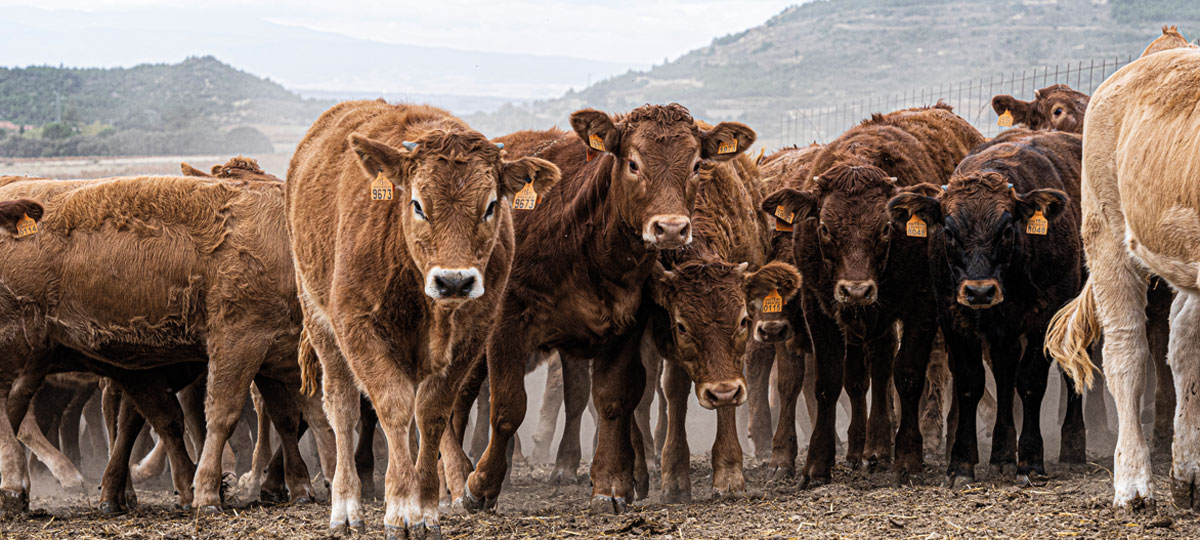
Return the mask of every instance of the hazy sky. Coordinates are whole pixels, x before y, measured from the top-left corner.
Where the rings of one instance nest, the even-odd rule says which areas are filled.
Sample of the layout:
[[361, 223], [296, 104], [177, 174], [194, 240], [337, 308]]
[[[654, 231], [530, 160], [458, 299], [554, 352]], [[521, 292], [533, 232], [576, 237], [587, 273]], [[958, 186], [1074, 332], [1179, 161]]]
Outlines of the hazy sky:
[[[0, 18], [4, 8], [13, 5], [86, 11], [119, 11], [178, 7], [188, 11], [198, 10], [235, 17], [251, 17], [389, 43], [421, 45], [499, 52], [567, 56], [628, 63], [632, 65], [656, 64], [711, 42], [713, 38], [761, 24], [772, 15], [801, 0], [609, 0], [591, 1], [507, 0], [478, 2], [461, 0], [391, 1], [317, 1], [313, 0], [249, 2], [225, 0], [179, 2], [139, 0], [0, 0]], [[186, 25], [197, 19], [182, 16], [177, 24]], [[85, 34], [81, 33], [80, 47], [87, 47]]]

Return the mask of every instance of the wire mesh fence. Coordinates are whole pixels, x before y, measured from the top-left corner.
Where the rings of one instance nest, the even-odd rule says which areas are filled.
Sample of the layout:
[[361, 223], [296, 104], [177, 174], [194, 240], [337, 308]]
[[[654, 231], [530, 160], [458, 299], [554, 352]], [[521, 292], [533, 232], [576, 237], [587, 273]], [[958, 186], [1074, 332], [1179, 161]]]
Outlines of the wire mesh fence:
[[975, 79], [955, 84], [944, 84], [825, 107], [788, 110], [780, 118], [780, 140], [788, 144], [827, 143], [873, 113], [888, 112], [904, 108], [931, 105], [940, 100], [953, 107], [955, 112], [967, 120], [987, 137], [992, 137], [1004, 129], [997, 126], [997, 115], [991, 108], [991, 97], [1000, 94], [1010, 94], [1019, 99], [1031, 100], [1035, 90], [1055, 84], [1066, 84], [1089, 95], [1110, 75], [1133, 60], [1132, 55], [1126, 57], [1105, 58], [1048, 66], [1043, 66]]

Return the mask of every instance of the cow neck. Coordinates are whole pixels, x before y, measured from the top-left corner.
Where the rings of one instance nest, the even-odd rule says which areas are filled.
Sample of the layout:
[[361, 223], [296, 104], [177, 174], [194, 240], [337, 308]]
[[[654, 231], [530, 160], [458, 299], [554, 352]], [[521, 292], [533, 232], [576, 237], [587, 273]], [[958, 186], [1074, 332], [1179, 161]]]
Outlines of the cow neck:
[[591, 209], [591, 215], [587, 218], [590, 223], [600, 222], [593, 238], [587, 240], [597, 243], [586, 255], [602, 268], [611, 270], [610, 279], [623, 280], [632, 272], [641, 269], [638, 273], [643, 279], [648, 276], [650, 267], [647, 263], [657, 254], [657, 250], [647, 247], [636, 227], [625, 220], [610, 196], [613, 181], [612, 170], [616, 158], [609, 154], [604, 154], [595, 166], [601, 169], [587, 181], [591, 184], [582, 191], [589, 200], [575, 199], [574, 204], [583, 205]]

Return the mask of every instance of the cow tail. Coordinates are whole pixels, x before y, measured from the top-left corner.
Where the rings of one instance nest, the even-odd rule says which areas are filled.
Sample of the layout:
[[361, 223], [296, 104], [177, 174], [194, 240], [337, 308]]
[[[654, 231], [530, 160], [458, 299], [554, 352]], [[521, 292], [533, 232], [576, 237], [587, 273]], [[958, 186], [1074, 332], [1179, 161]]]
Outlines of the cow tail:
[[320, 386], [318, 380], [320, 375], [319, 364], [319, 360], [309, 340], [307, 329], [302, 329], [299, 347], [298, 363], [300, 368], [301, 382], [300, 393], [307, 395], [314, 395]]
[[1082, 392], [1084, 388], [1089, 388], [1093, 385], [1095, 367], [1089, 358], [1088, 347], [1101, 335], [1098, 319], [1092, 278], [1090, 276], [1079, 295], [1061, 308], [1051, 319], [1044, 342], [1045, 351], [1075, 383], [1076, 390]]

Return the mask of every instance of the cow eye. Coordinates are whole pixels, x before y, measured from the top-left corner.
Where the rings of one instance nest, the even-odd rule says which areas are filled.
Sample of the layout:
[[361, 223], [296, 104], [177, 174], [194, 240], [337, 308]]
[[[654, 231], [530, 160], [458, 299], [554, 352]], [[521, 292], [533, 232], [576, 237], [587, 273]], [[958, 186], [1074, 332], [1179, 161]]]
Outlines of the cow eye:
[[739, 323], [740, 328], [743, 330], [747, 329], [749, 327], [750, 321], [749, 317], [745, 315], [743, 315]]
[[639, 168], [636, 162], [632, 160], [629, 160], [629, 168], [630, 172], [635, 174], [639, 172]]
[[419, 219], [425, 221], [429, 220], [424, 212], [420, 202], [415, 199], [412, 199], [411, 203], [413, 210], [414, 215]]
[[483, 216], [483, 221], [486, 222], [490, 220], [493, 217], [496, 205], [496, 200], [492, 200], [488, 205]]
[[694, 164], [693, 168], [693, 172], [694, 174], [698, 174], [700, 169], [700, 165], [701, 165], [700, 161], [698, 161]]
[[832, 240], [830, 232], [827, 226], [823, 223], [821, 223], [818, 228], [818, 233], [821, 241], [826, 242], [831, 242]]
[[676, 330], [679, 335], [687, 335], [687, 331], [685, 326], [681, 323], [677, 323], [676, 326]]
[[1059, 107], [1054, 110], [1053, 115], [1057, 116], [1061, 115], [1064, 111], [1063, 107]]

